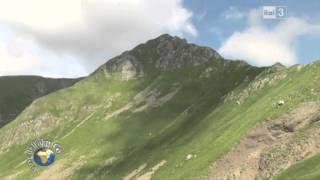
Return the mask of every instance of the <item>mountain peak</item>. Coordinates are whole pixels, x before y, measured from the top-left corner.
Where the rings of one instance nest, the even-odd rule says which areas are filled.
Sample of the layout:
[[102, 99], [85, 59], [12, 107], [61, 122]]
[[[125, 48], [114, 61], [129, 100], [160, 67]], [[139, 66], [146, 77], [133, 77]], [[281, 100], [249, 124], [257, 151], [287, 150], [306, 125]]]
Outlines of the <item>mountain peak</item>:
[[174, 41], [187, 44], [188, 43], [186, 39], [178, 37], [179, 36], [173, 36], [169, 34], [163, 34], [161, 35], [154, 39], [154, 40], [158, 40], [159, 42], [168, 41]]
[[176, 70], [188, 66], [197, 66], [208, 62], [212, 60], [219, 60], [223, 58], [214, 50], [208, 47], [199, 46], [191, 43], [188, 43], [187, 40], [176, 36], [172, 36], [168, 34], [162, 34], [156, 38], [139, 45], [129, 51], [126, 51], [120, 55], [110, 60], [104, 65], [101, 67], [109, 72], [121, 72], [122, 74], [126, 74], [124, 79], [129, 79], [133, 77], [141, 76], [146, 73], [150, 72], [161, 71], [167, 71]]
[[270, 67], [276, 71], [280, 71], [286, 69], [286, 66], [285, 66], [279, 62], [278, 62], [274, 64]]

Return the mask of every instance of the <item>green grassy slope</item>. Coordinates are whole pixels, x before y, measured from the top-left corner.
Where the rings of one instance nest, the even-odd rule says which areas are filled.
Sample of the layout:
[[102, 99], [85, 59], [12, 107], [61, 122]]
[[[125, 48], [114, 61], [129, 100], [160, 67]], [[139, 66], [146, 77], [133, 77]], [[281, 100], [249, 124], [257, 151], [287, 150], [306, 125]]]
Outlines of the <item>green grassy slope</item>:
[[[60, 179], [121, 179], [134, 170], [145, 164], [139, 175], [146, 173], [157, 164], [164, 160], [165, 164], [151, 177], [155, 179], [186, 179], [207, 178], [210, 165], [237, 144], [243, 135], [258, 122], [281, 115], [302, 102], [309, 101], [319, 101], [320, 86], [320, 63], [304, 66], [299, 66], [284, 70], [274, 72], [270, 69], [253, 67], [238, 61], [226, 61], [218, 57], [214, 57], [209, 61], [196, 66], [187, 64], [176, 70], [162, 71], [149, 64], [146, 58], [155, 59], [159, 58], [152, 46], [147, 46], [148, 50], [141, 53], [141, 48], [133, 52], [137, 58], [145, 60], [138, 67], [146, 70], [144, 76], [124, 81], [120, 72], [106, 73], [102, 68], [89, 77], [73, 86], [37, 100], [22, 113], [17, 119], [0, 130], [0, 179], [10, 176], [16, 179], [32, 179], [47, 173], [53, 176], [61, 175]], [[39, 172], [30, 171], [24, 162], [25, 158], [23, 152], [29, 143], [37, 137], [42, 137], [62, 143], [63, 152], [53, 166], [47, 169], [42, 167]], [[275, 108], [272, 104], [281, 99], [285, 100], [285, 105], [280, 108]], [[188, 154], [194, 155], [190, 160], [185, 160]], [[201, 76], [207, 71], [209, 75]], [[156, 104], [164, 100], [163, 104]], [[173, 96], [167, 96], [175, 92]]]
[[[134, 154], [151, 148], [161, 152], [161, 147], [174, 136], [178, 138], [185, 135], [187, 131], [200, 122], [221, 100], [221, 96], [236, 87], [236, 82], [240, 83], [245, 76], [252, 77], [259, 73], [259, 69], [246, 67], [238, 68], [236, 62], [230, 62], [229, 69], [233, 68], [234, 74], [229, 76], [214, 76], [210, 79], [199, 80], [198, 75], [201, 71], [196, 68], [187, 68], [179, 72], [173, 72], [159, 76], [152, 81], [151, 87], [157, 89], [162, 94], [166, 94], [174, 84], [178, 82], [181, 89], [172, 100], [165, 105], [155, 108], [151, 108], [144, 111], [135, 113], [126, 111], [110, 119], [105, 118], [109, 113], [121, 108], [131, 100], [135, 94], [145, 88], [150, 78], [126, 81], [122, 81], [115, 75], [109, 78], [104, 77], [104, 73], [98, 73], [68, 89], [60, 91], [44, 98], [39, 99], [12, 123], [4, 127], [0, 138], [2, 143], [8, 141], [7, 135], [12, 133], [17, 134], [23, 133], [24, 136], [12, 136], [10, 141], [22, 143], [1, 156], [4, 164], [0, 165], [0, 172], [14, 172], [27, 167], [20, 166], [16, 170], [11, 165], [20, 164], [24, 157], [20, 155], [26, 145], [25, 136], [29, 141], [37, 136], [32, 133], [38, 129], [32, 127], [43, 128], [42, 132], [48, 132], [41, 136], [56, 140], [64, 145], [64, 158], [76, 160], [80, 155], [87, 155], [85, 164], [76, 174], [75, 179], [86, 177], [91, 173], [96, 172], [98, 177], [103, 177], [107, 174], [102, 173], [104, 167], [100, 164], [110, 157], [115, 156], [119, 161], [114, 165], [122, 168], [116, 168], [110, 177], [115, 178], [124, 175], [130, 168], [134, 168], [138, 161], [130, 160]], [[21, 123], [42, 116], [44, 114], [50, 114], [50, 118], [44, 120], [50, 126], [42, 127], [35, 124], [28, 129], [23, 128]], [[134, 164], [124, 166], [120, 165], [126, 159]], [[187, 108], [191, 117], [181, 115]], [[111, 98], [115, 99], [110, 107], [108, 102]], [[83, 125], [73, 130], [76, 126], [83, 122]], [[203, 69], [209, 64], [197, 68]], [[225, 80], [233, 83], [224, 84]], [[141, 161], [148, 157], [141, 156]], [[29, 171], [28, 175], [35, 175]], [[127, 167], [127, 170], [120, 170]], [[69, 136], [65, 135], [72, 132]], [[170, 137], [161, 137], [165, 135]]]
[[45, 78], [34, 76], [4, 76], [0, 78], [0, 128], [11, 120], [15, 119], [20, 112], [25, 108], [32, 103], [33, 100], [37, 98], [48, 94], [55, 91], [72, 85], [80, 79], [55, 79]]
[[276, 179], [283, 180], [301, 180], [299, 179], [308, 180], [316, 180], [320, 178], [320, 154], [315, 156], [314, 156], [294, 165], [288, 169], [276, 178]]

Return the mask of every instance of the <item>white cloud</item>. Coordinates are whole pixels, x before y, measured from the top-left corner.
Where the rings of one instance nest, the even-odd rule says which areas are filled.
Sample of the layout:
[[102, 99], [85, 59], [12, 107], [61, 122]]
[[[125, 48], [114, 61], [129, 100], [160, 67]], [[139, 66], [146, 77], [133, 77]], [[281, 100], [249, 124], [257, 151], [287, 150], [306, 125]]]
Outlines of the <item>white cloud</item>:
[[[0, 41], [0, 76], [7, 75], [24, 75], [39, 74], [51, 77], [65, 77], [82, 76], [86, 73], [85, 69], [81, 66], [73, 59], [69, 57], [65, 57], [57, 56], [36, 45], [32, 40], [24, 38], [18, 37], [12, 37], [8, 36], [7, 39], [1, 38]], [[68, 69], [72, 69], [72, 71], [65, 71], [60, 63], [61, 59], [65, 60], [64, 66]], [[46, 57], [46, 59], [41, 59], [41, 57]]]
[[[138, 44], [163, 33], [167, 33], [184, 36], [186, 35], [197, 36], [197, 31], [191, 22], [192, 12], [183, 7], [181, 0], [117, 0], [113, 1], [107, 0], [23, 0], [11, 0], [9, 1], [0, 1], [0, 31], [4, 31], [2, 27], [7, 26], [15, 37], [32, 40], [34, 45], [38, 50], [29, 55], [27, 51], [23, 57], [25, 63], [35, 63], [41, 66], [47, 66], [53, 64], [61, 67], [56, 71], [73, 72], [72, 66], [82, 66], [86, 68], [86, 73], [91, 71], [111, 57], [116, 55]], [[2, 68], [11, 69], [13, 74], [19, 74], [25, 72], [32, 74], [40, 74], [33, 68], [12, 67], [19, 61], [10, 52], [6, 54], [6, 60], [0, 59], [0, 65]], [[80, 74], [85, 72], [75, 72], [74, 76]], [[43, 59], [49, 59], [56, 62], [49, 62]], [[2, 41], [5, 45], [8, 41]], [[38, 60], [26, 60], [28, 59], [40, 59]], [[18, 48], [24, 49], [22, 45]]]
[[12, 48], [9, 48], [4, 45], [6, 44], [0, 43], [0, 75], [9, 75], [14, 74], [15, 71], [19, 71], [23, 74], [27, 72], [26, 71], [33, 69], [31, 68], [39, 69], [35, 66], [38, 64], [36, 58], [32, 56], [33, 55], [25, 52], [26, 51], [22, 51], [16, 50], [18, 51], [12, 51]]
[[234, 20], [243, 19], [245, 17], [245, 13], [240, 11], [237, 7], [231, 6], [226, 10], [226, 11], [222, 13], [223, 18], [227, 20]]
[[261, 11], [255, 9], [248, 15], [248, 27], [243, 31], [239, 32], [235, 32], [228, 38], [222, 44], [218, 51], [225, 57], [236, 59], [244, 59], [255, 65], [262, 66], [271, 65], [278, 62], [288, 65], [293, 65], [298, 61], [294, 45], [295, 39], [301, 35], [312, 33], [320, 33], [320, 24], [313, 24], [304, 19], [291, 17], [280, 21], [272, 28], [268, 28], [264, 23], [261, 17]]

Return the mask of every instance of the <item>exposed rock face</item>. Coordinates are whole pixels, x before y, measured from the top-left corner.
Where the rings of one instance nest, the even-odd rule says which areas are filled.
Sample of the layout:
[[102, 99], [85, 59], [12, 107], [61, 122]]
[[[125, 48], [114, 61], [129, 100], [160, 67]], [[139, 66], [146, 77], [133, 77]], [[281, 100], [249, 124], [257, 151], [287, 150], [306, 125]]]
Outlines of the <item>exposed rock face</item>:
[[157, 53], [160, 57], [155, 66], [163, 70], [180, 68], [185, 65], [191, 65], [196, 66], [204, 63], [208, 61], [212, 58], [221, 58], [221, 56], [211, 48], [197, 46], [193, 44], [188, 44], [185, 39], [181, 39], [177, 37], [172, 37], [166, 34], [156, 39], [159, 42], [157, 48]]
[[285, 66], [280, 63], [274, 63], [276, 64], [272, 65], [270, 69], [275, 72], [285, 70], [286, 68], [286, 66]]
[[[242, 104], [250, 95], [255, 93], [256, 90], [262, 89], [267, 86], [274, 86], [282, 80], [286, 78], [287, 76], [287, 72], [283, 71], [277, 72], [278, 73], [274, 73], [272, 72], [276, 72], [272, 67], [266, 69], [255, 78], [255, 80], [250, 83], [247, 88], [242, 91], [241, 93], [236, 96], [235, 96], [232, 91], [225, 100], [225, 102], [228, 100], [230, 100], [238, 102], [240, 102], [236, 104]], [[265, 76], [265, 74], [269, 74], [267, 73], [272, 73], [267, 76]]]
[[181, 87], [178, 86], [180, 85], [172, 85], [169, 92], [167, 94], [163, 94], [155, 88], [149, 86], [145, 89], [137, 94], [134, 98], [134, 104], [138, 105], [142, 103], [144, 104], [140, 106], [135, 109], [134, 112], [139, 112], [149, 107], [157, 107], [161, 106], [167, 102], [171, 99], [177, 94]]
[[219, 180], [223, 180], [232, 179], [236, 180], [241, 179], [247, 180], [262, 179], [270, 179], [282, 171], [298, 161], [305, 158], [310, 157], [320, 152], [320, 133], [319, 135], [320, 129], [318, 128], [320, 120], [320, 104], [316, 102], [302, 103], [300, 106], [289, 113], [277, 119], [267, 121], [259, 124], [246, 135], [235, 148], [218, 161], [214, 163], [210, 179]]
[[164, 34], [155, 39], [149, 41], [144, 44], [137, 46], [133, 50], [124, 52], [124, 53], [110, 60], [97, 71], [102, 70], [111, 73], [120, 73], [123, 80], [127, 80], [135, 78], [140, 77], [149, 72], [160, 71], [166, 71], [178, 69], [189, 65], [191, 66], [195, 66], [206, 63], [211, 60], [219, 60], [223, 58], [216, 52], [212, 49], [207, 47], [203, 47], [188, 43], [185, 39], [182, 39], [178, 37], [173, 37], [167, 34]]
[[104, 67], [108, 72], [113, 73], [117, 72], [120, 73], [122, 80], [128, 80], [134, 78], [138, 76], [142, 76], [143, 74], [142, 68], [140, 63], [138, 61], [135, 56], [134, 56], [128, 52], [126, 52], [121, 55], [116, 57], [109, 61], [105, 67]]
[[7, 77], [0, 77], [0, 128], [11, 120], [15, 119], [23, 110], [37, 98], [58, 90], [72, 85], [81, 79], [55, 79], [45, 78], [33, 76], [9, 76]]

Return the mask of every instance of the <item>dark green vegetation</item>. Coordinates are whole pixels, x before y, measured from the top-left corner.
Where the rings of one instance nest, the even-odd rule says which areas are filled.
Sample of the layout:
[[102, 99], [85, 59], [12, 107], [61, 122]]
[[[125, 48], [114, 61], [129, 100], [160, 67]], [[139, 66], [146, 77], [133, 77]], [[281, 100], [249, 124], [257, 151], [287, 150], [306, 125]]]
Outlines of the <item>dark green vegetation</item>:
[[[59, 179], [122, 179], [141, 167], [139, 172], [131, 176], [158, 179], [195, 179], [200, 178], [209, 179], [210, 165], [236, 145], [244, 134], [257, 123], [266, 119], [277, 117], [304, 101], [319, 101], [320, 87], [320, 63], [283, 69], [277, 66], [264, 68], [253, 67], [242, 61], [229, 61], [224, 59], [211, 49], [190, 44], [178, 38], [164, 35], [137, 47], [109, 61], [90, 76], [71, 87], [51, 94], [37, 100], [13, 121], [0, 130], [0, 179], [11, 177], [18, 179], [24, 179], [57, 177]], [[36, 173], [28, 169], [23, 152], [29, 143], [37, 137], [47, 138], [61, 143], [63, 152], [51, 168], [42, 168]], [[287, 103], [280, 108], [271, 105], [281, 99]], [[161, 161], [162, 167], [157, 166]]]
[[58, 90], [72, 85], [80, 79], [55, 79], [45, 78], [34, 76], [7, 76], [3, 77], [0, 77], [0, 128], [11, 120], [15, 119], [18, 114], [20, 113], [37, 98]]

